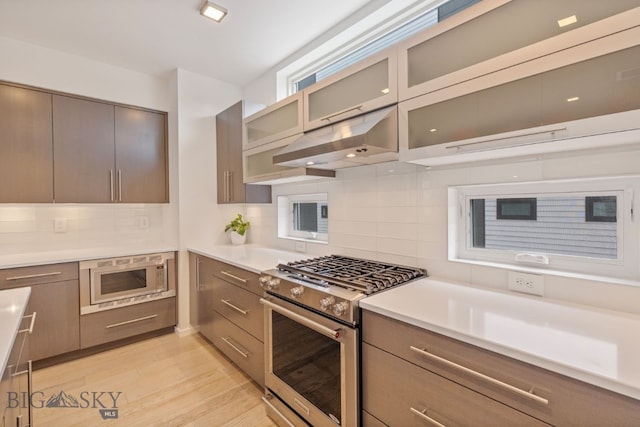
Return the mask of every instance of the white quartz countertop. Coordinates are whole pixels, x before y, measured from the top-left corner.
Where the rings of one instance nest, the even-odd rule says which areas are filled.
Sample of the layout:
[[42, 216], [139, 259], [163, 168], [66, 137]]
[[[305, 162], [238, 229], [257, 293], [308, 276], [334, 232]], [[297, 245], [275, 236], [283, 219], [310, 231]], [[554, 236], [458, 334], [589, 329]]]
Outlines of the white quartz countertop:
[[311, 255], [303, 253], [292, 252], [269, 248], [250, 244], [244, 245], [216, 245], [196, 247], [191, 247], [187, 250], [194, 253], [216, 259], [256, 273], [260, 273], [266, 270], [273, 269], [280, 263], [285, 263], [312, 257]]
[[15, 254], [0, 255], [0, 269], [7, 268], [52, 264], [115, 257], [162, 252], [167, 252], [176, 251], [178, 248], [168, 245], [158, 244], [160, 245], [128, 245], [108, 247], [101, 247], [35, 252]]
[[0, 376], [5, 372], [8, 360], [25, 312], [31, 291], [30, 287], [19, 288], [0, 291], [0, 365], [2, 369], [0, 372]]
[[635, 398], [640, 400], [640, 316], [576, 305], [545, 301], [533, 297], [449, 283], [428, 277], [363, 299], [359, 304], [362, 308], [478, 346], [580, 380]]

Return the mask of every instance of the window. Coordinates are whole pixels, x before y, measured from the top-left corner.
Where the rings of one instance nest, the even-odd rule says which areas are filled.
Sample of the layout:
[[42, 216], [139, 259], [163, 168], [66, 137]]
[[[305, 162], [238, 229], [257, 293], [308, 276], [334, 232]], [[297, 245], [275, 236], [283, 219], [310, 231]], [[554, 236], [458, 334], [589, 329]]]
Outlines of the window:
[[449, 237], [449, 260], [524, 268], [562, 274], [586, 274], [628, 280], [640, 281], [640, 265], [638, 258], [640, 243], [639, 228], [633, 214], [634, 195], [640, 188], [640, 177], [609, 178], [453, 187], [449, 188], [450, 229], [454, 231]]
[[283, 238], [321, 242], [328, 242], [328, 202], [326, 193], [318, 193], [316, 194], [292, 195], [278, 196], [277, 200], [278, 208], [278, 237]]
[[[335, 60], [328, 65], [317, 68], [314, 72], [291, 77], [293, 94], [354, 64], [403, 40], [455, 14], [480, 0], [449, 0], [441, 5], [407, 21], [401, 22], [396, 28], [392, 29], [385, 34], [344, 56]], [[377, 26], [369, 31], [378, 30]], [[322, 58], [324, 64], [327, 58]]]

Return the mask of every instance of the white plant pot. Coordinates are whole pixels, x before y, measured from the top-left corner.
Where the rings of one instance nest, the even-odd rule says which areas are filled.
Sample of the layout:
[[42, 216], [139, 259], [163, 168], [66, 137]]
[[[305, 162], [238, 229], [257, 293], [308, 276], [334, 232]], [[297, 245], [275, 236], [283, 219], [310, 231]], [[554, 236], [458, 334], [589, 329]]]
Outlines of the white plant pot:
[[244, 235], [241, 235], [234, 231], [230, 231], [231, 239], [232, 244], [237, 245], [244, 244], [246, 240], [247, 233], [246, 230]]

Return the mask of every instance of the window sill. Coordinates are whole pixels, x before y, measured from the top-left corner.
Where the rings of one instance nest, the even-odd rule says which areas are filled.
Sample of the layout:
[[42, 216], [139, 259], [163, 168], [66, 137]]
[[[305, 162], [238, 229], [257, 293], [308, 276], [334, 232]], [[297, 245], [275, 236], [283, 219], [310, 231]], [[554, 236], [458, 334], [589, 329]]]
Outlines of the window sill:
[[487, 267], [517, 271], [529, 273], [571, 278], [575, 279], [602, 282], [612, 284], [640, 287], [640, 280], [626, 279], [573, 272], [563, 271], [546, 268], [539, 268], [531, 266], [510, 264], [506, 264], [494, 262], [471, 260], [450, 257], [448, 261]]
[[328, 245], [328, 241], [327, 240], [323, 240], [310, 238], [290, 237], [282, 236], [278, 236], [279, 239], [289, 240], [306, 242], [309, 243], [314, 243]]

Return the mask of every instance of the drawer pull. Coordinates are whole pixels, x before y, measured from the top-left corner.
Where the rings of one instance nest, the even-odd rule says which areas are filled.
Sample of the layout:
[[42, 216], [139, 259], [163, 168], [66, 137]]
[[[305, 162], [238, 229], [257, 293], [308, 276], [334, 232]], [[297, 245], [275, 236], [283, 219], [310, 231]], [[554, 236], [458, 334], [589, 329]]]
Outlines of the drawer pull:
[[157, 314], [153, 314], [153, 315], [146, 316], [139, 318], [121, 322], [105, 326], [106, 329], [108, 329], [126, 325], [139, 322], [156, 318], [158, 316]]
[[425, 414], [426, 410], [420, 411], [412, 407], [410, 407], [410, 411], [419, 416], [423, 419], [436, 426], [441, 427], [445, 427], [444, 425], [438, 422]]
[[273, 397], [272, 395], [268, 394], [267, 395], [262, 397], [262, 401], [273, 411], [281, 418], [277, 420], [286, 423], [287, 427], [295, 427], [295, 425], [290, 422], [281, 411], [280, 411], [269, 401], [274, 398]]
[[549, 403], [548, 399], [533, 394], [533, 392], [526, 391], [483, 374], [435, 355], [413, 346], [409, 346], [411, 350], [422, 355], [438, 361], [444, 364], [491, 383], [500, 387], [537, 402], [546, 405]]
[[9, 277], [4, 280], [8, 281], [12, 281], [28, 279], [34, 278], [38, 278], [52, 276], [60, 275], [63, 273], [61, 272], [57, 271], [55, 272], [51, 272], [35, 274], [21, 276], [17, 276]]
[[246, 358], [248, 358], [249, 354], [250, 353], [242, 351], [239, 347], [233, 344], [229, 338], [222, 337], [222, 340], [231, 347], [243, 357]]
[[226, 276], [239, 281], [246, 284], [248, 281], [248, 280], [237, 276], [227, 272], [228, 271], [221, 270], [221, 273]]
[[233, 304], [228, 300], [221, 299], [221, 302], [228, 306], [234, 310], [240, 313], [245, 316], [247, 316], [248, 312], [247, 310], [244, 310], [238, 307]]
[[332, 119], [336, 117], [352, 111], [358, 110], [358, 111], [362, 112], [363, 107], [364, 106], [360, 105], [355, 107], [347, 109], [341, 111], [325, 117], [320, 120], [323, 121], [332, 122]]
[[18, 333], [29, 332], [27, 333], [32, 334], [33, 332], [37, 312], [34, 311], [31, 315], [26, 315], [22, 317], [25, 318], [31, 318], [31, 320], [29, 328], [20, 330], [19, 329]]

